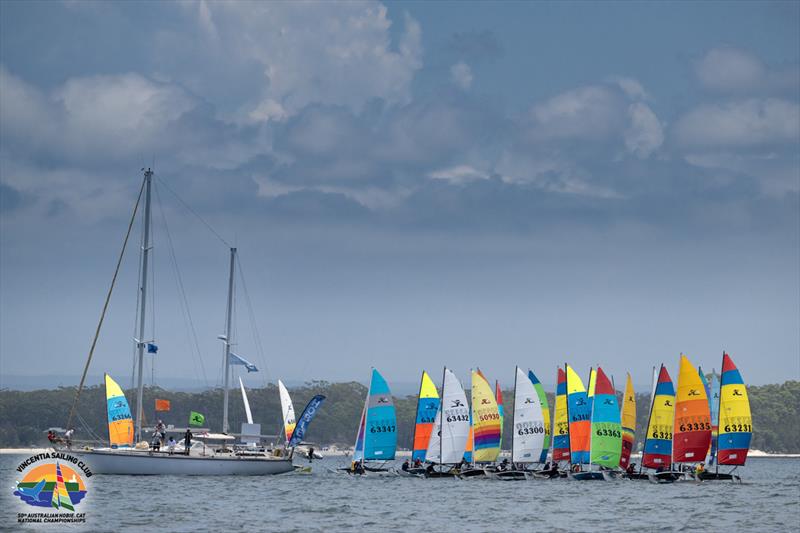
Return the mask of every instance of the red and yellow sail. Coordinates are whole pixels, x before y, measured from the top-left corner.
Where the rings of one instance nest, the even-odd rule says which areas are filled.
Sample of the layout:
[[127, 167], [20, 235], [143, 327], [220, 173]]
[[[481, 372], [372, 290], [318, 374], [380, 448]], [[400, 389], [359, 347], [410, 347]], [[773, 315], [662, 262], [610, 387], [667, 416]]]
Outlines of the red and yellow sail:
[[685, 356], [681, 354], [675, 409], [672, 458], [673, 462], [680, 463], [704, 461], [711, 442], [711, 418], [707, 395], [698, 371]]
[[723, 360], [720, 391], [719, 428], [717, 457], [719, 465], [744, 465], [746, 460], [752, 434], [752, 419], [748, 395], [741, 374], [727, 353], [723, 353]]
[[635, 439], [636, 417], [636, 405], [635, 392], [630, 374], [628, 372], [625, 390], [623, 395], [622, 402], [621, 422], [622, 426], [622, 451], [620, 459], [620, 466], [624, 469], [628, 467]]

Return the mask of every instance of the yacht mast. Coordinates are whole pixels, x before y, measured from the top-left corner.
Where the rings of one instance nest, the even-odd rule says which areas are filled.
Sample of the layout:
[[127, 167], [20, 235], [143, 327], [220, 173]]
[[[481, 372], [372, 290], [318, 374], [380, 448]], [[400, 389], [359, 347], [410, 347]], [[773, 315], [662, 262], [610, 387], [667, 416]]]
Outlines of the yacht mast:
[[140, 307], [138, 339], [136, 339], [138, 364], [137, 377], [138, 382], [135, 436], [138, 443], [142, 437], [143, 403], [143, 370], [145, 325], [148, 263], [150, 248], [151, 197], [151, 188], [153, 172], [149, 167], [145, 172], [145, 201], [142, 256], [139, 293]]
[[223, 415], [222, 432], [227, 434], [229, 427], [228, 417], [229, 399], [230, 360], [230, 355], [232, 340], [231, 321], [232, 323], [232, 311], [234, 284], [234, 276], [235, 260], [237, 249], [231, 248], [229, 280], [226, 319], [226, 327], [224, 343], [224, 385], [223, 408]]

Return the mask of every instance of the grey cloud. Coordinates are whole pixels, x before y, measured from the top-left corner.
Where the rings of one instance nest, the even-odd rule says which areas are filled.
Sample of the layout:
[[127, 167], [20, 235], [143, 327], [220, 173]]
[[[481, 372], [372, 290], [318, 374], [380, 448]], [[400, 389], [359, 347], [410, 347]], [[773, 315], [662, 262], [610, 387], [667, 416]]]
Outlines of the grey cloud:
[[796, 93], [800, 87], [800, 65], [795, 64], [777, 67], [771, 67], [763, 63], [758, 56], [748, 51], [730, 47], [718, 47], [710, 50], [701, 58], [695, 62], [695, 72], [701, 84], [708, 90], [725, 93], [742, 94]]

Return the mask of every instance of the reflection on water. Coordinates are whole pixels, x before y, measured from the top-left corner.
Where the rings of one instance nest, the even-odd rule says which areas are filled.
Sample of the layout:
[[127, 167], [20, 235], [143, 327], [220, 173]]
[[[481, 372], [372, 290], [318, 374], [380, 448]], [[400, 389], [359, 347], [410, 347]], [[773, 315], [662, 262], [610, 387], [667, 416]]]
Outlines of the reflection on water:
[[[369, 477], [365, 478], [331, 473], [326, 469], [344, 464], [344, 459], [332, 458], [314, 462], [312, 475], [291, 474], [272, 477], [230, 477], [222, 478], [176, 477], [92, 476], [90, 490], [80, 510], [87, 513], [87, 530], [140, 531], [195, 531], [239, 529], [257, 531], [488, 531], [571, 531], [675, 531], [696, 530], [738, 531], [752, 529], [761, 531], [794, 530], [800, 522], [800, 459], [751, 459], [747, 467], [738, 469], [745, 483], [716, 482], [657, 485], [646, 482], [581, 482], [562, 480], [507, 482], [483, 479], [464, 480]], [[0, 528], [17, 529], [15, 515], [21, 509], [12, 494], [21, 455], [1, 455], [0, 465], [2, 520]], [[54, 525], [51, 529], [64, 529], [65, 525]]]

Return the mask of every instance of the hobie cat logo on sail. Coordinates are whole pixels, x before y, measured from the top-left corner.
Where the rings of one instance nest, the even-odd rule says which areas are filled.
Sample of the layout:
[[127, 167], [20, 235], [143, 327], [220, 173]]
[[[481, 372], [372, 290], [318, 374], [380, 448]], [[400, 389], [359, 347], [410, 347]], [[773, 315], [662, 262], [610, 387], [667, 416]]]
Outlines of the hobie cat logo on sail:
[[22, 479], [16, 482], [16, 487], [13, 494], [26, 504], [25, 510], [34, 511], [37, 507], [39, 512], [20, 512], [17, 516], [18, 523], [86, 523], [85, 513], [76, 512], [87, 493], [86, 481], [93, 473], [82, 460], [66, 453], [58, 452], [47, 452], [29, 457], [18, 466], [17, 472], [23, 475]]

